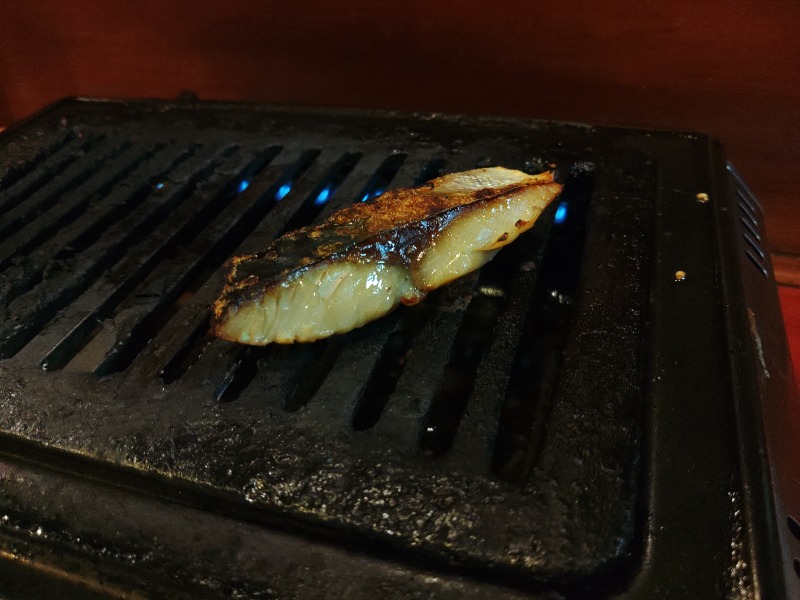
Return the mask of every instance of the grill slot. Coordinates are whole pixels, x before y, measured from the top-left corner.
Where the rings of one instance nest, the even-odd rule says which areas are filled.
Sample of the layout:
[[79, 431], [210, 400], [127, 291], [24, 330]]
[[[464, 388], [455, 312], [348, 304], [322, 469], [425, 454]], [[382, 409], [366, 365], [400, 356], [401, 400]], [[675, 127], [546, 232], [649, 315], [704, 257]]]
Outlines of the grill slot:
[[366, 184], [359, 197], [362, 202], [375, 197], [379, 196], [384, 193], [389, 186], [405, 160], [407, 155], [403, 153], [389, 155]]
[[763, 212], [762, 208], [752, 191], [747, 185], [736, 169], [729, 163], [726, 168], [731, 178], [733, 179], [737, 194], [747, 207], [754, 217]]
[[0, 332], [0, 356], [12, 356], [31, 340], [57, 312], [71, 303], [101, 277], [106, 269], [125, 256], [127, 265], [138, 257], [139, 252], [128, 252], [132, 247], [145, 248], [151, 245], [159, 245], [151, 234], [158, 229], [162, 221], [191, 196], [198, 184], [210, 176], [214, 170], [213, 158], [184, 162], [172, 176], [176, 184], [169, 192], [138, 208], [109, 229], [100, 241], [91, 248], [92, 253], [82, 253], [61, 261], [59, 273], [49, 278], [46, 285], [40, 285], [30, 294], [25, 294], [10, 304], [10, 309], [13, 319], [10, 327]]
[[[367, 196], [372, 197], [375, 184], [382, 182], [383, 186], [388, 186], [398, 172], [402, 163], [405, 159], [405, 155], [391, 155], [387, 157], [382, 153], [376, 153], [371, 155], [365, 155], [341, 186], [335, 197], [325, 205], [322, 211], [318, 214], [313, 223], [318, 223], [324, 220], [332, 213], [360, 200]], [[364, 182], [366, 178], [368, 182], [365, 186]]]
[[[418, 307], [401, 307], [393, 314], [356, 332], [349, 334], [349, 343], [343, 348], [341, 357], [331, 369], [327, 379], [320, 386], [319, 395], [325, 398], [324, 402], [312, 402], [306, 409], [305, 418], [310, 421], [321, 420], [339, 423], [342, 428], [360, 430], [370, 428], [382, 411], [388, 397], [383, 397], [381, 389], [394, 389], [401, 372], [396, 375], [382, 373], [377, 365], [391, 361], [402, 371], [403, 364], [393, 360], [390, 340], [398, 341], [399, 329], [403, 327], [402, 347], [393, 351], [404, 355], [410, 351], [416, 336], [437, 304], [440, 296], [439, 292], [434, 292]], [[433, 162], [443, 168], [445, 163], [439, 159], [417, 161], [405, 166], [388, 188], [406, 187], [413, 185], [426, 175], [426, 168]], [[474, 162], [474, 158], [465, 157], [451, 165], [454, 170], [462, 170]]]
[[750, 247], [762, 260], [765, 259], [766, 255], [763, 250], [759, 247], [758, 243], [749, 235], [747, 233], [743, 233], [742, 236]]
[[444, 172], [446, 165], [446, 161], [442, 159], [434, 159], [426, 162], [424, 167], [414, 182], [414, 186], [420, 186], [430, 180], [441, 176]]
[[401, 188], [413, 187], [421, 185], [431, 178], [429, 176], [433, 169], [436, 169], [438, 174], [442, 174], [445, 170], [448, 162], [443, 159], [430, 159], [425, 156], [411, 156], [403, 155], [402, 162], [399, 166], [392, 179], [385, 184], [385, 190], [395, 190]]
[[[269, 232], [280, 226], [280, 233], [289, 229], [288, 223], [295, 221], [299, 227], [307, 224], [305, 219], [324, 210], [324, 205], [304, 212], [319, 194], [319, 190], [325, 187], [330, 189], [329, 201], [333, 200], [342, 182], [357, 164], [360, 153], [346, 153], [330, 167], [323, 158], [316, 161], [305, 176], [291, 186], [291, 190], [281, 202], [289, 211], [297, 210], [287, 216], [283, 214], [270, 221], [268, 228], [257, 227], [251, 239], [249, 237], [233, 254], [240, 254], [254, 252], [264, 248], [272, 236]], [[177, 379], [193, 366], [204, 352], [207, 346], [214, 343], [216, 339], [209, 331], [210, 321], [209, 307], [218, 284], [215, 284], [203, 291], [187, 311], [193, 313], [187, 317], [193, 325], [192, 334], [180, 345], [180, 349], [160, 371], [165, 383], [169, 383]], [[217, 399], [233, 399], [226, 395], [226, 390], [238, 373], [241, 360], [235, 357], [214, 394]], [[244, 373], [256, 372], [255, 364], [243, 369]], [[284, 221], [289, 218], [287, 225], [275, 225]], [[299, 208], [294, 205], [299, 198], [301, 203]], [[301, 217], [296, 218], [299, 213], [304, 213]], [[259, 235], [259, 231], [267, 233]], [[239, 389], [238, 384], [234, 389]]]
[[[311, 352], [302, 347], [285, 352], [290, 358], [289, 362], [297, 364], [293, 367], [294, 373], [289, 379], [287, 386], [288, 392], [284, 402], [284, 409], [293, 412], [306, 405], [318, 391], [338, 359], [342, 346], [339, 339], [331, 343], [325, 340], [313, 344]], [[406, 157], [403, 153], [390, 156], [383, 161], [370, 179], [362, 192], [361, 199], [377, 196], [389, 187], [395, 187], [398, 181], [397, 175]], [[258, 363], [268, 352], [248, 352], [244, 352], [245, 358], [236, 364], [242, 364], [243, 374], [238, 375], [237, 382], [242, 381], [249, 383], [258, 372]], [[245, 388], [239, 383], [235, 395], [226, 392], [225, 397], [233, 400]], [[278, 235], [282, 235], [291, 229], [291, 222]], [[284, 371], [279, 367], [271, 364], [272, 370]], [[215, 397], [219, 399], [226, 399], [220, 396], [218, 387]], [[305, 207], [310, 203], [306, 200]], [[320, 214], [318, 209], [314, 214]], [[302, 212], [298, 211], [295, 217]]]
[[353, 416], [378, 356], [383, 348], [389, 335], [398, 327], [400, 323], [398, 313], [394, 313], [384, 318], [346, 335], [346, 345], [342, 348], [333, 348], [337, 355], [334, 363], [328, 367], [327, 376], [317, 387], [314, 397], [306, 398], [303, 410], [297, 413], [299, 419], [306, 423], [323, 422], [328, 423], [330, 428], [339, 432], [351, 433], [353, 429]]
[[414, 341], [433, 311], [438, 295], [433, 294], [423, 303], [413, 306], [399, 308], [397, 319], [402, 321], [402, 328], [392, 327], [387, 329], [389, 334], [379, 356], [375, 362], [354, 412], [352, 424], [354, 430], [361, 431], [369, 429], [376, 424], [395, 389], [412, 350]]
[[555, 218], [550, 234], [550, 241], [541, 259], [541, 264], [523, 331], [510, 375], [505, 403], [499, 420], [495, 450], [492, 459], [494, 470], [511, 479], [522, 479], [527, 476], [536, 461], [549, 410], [554, 397], [562, 354], [568, 338], [581, 265], [592, 185], [588, 175], [572, 178], [566, 185], [556, 212], [567, 211], [562, 218]]
[[300, 362], [293, 356], [291, 361], [300, 363], [300, 367], [297, 371], [297, 376], [289, 381], [289, 392], [284, 403], [284, 408], [290, 412], [294, 412], [306, 405], [316, 394], [330, 373], [342, 350], [343, 341], [341, 337], [334, 337], [328, 340], [321, 340], [312, 344], [307, 348], [300, 348], [295, 354], [302, 354]]
[[25, 161], [8, 171], [0, 180], [0, 193], [4, 196], [0, 205], [0, 217], [4, 214], [18, 205], [47, 182], [60, 173], [79, 158], [81, 152], [88, 146], [83, 138], [71, 133], [53, 146], [53, 151], [46, 150], [29, 161]]
[[[85, 222], [78, 223], [73, 227], [67, 228], [58, 236], [66, 240], [62, 258], [76, 252], [82, 252], [86, 250], [101, 238], [109, 227], [124, 218], [151, 194], [157, 194], [164, 189], [163, 180], [168, 178], [177, 167], [194, 155], [197, 148], [193, 146], [187, 149], [164, 149], [165, 155], [158, 145], [129, 176], [119, 181], [109, 192], [120, 190], [118, 194], [110, 196], [103, 204], [101, 210], [91, 215], [92, 219], [83, 219], [89, 222], [88, 227]], [[126, 186], [134, 192], [123, 196], [121, 192], [125, 190]]]
[[219, 267], [239, 238], [254, 227], [274, 205], [277, 190], [291, 182], [310, 165], [316, 155], [314, 151], [306, 152], [261, 196], [253, 202], [246, 191], [239, 192], [242, 182], [259, 173], [278, 154], [279, 148], [272, 148], [260, 153], [246, 165], [244, 169], [215, 192], [208, 191], [210, 201], [188, 218], [184, 217], [186, 224], [169, 238], [161, 252], [168, 251], [171, 259], [158, 267], [139, 288], [140, 292], [159, 298], [153, 307], [134, 306], [123, 309], [123, 318], [132, 323], [129, 332], [118, 338], [115, 346], [108, 353], [103, 361], [95, 370], [96, 374], [103, 375], [125, 369], [152, 336], [174, 313], [175, 303], [183, 293], [194, 294], [210, 273]]
[[258, 364], [260, 373], [255, 387], [247, 390], [251, 397], [260, 397], [262, 389], [270, 391], [269, 396], [271, 400], [268, 405], [291, 413], [297, 411], [307, 404], [325, 380], [341, 351], [342, 342], [341, 338], [334, 337], [309, 344], [286, 346], [279, 346], [260, 352], [267, 357]]
[[25, 227], [16, 235], [10, 235], [4, 246], [16, 249], [9, 253], [3, 252], [4, 258], [0, 259], [0, 268], [5, 267], [13, 257], [27, 255], [57, 233], [61, 232], [77, 219], [82, 216], [94, 200], [104, 198], [113, 187], [116, 182], [132, 172], [136, 167], [159, 151], [161, 146], [147, 152], [134, 146], [120, 153], [115, 159], [113, 155], [109, 157], [110, 162], [104, 166], [102, 172], [106, 178], [97, 177], [86, 182], [86, 184], [68, 192], [59, 199], [57, 205], [48, 211], [47, 217], [36, 220], [36, 227]]
[[195, 326], [191, 333], [171, 359], [158, 373], [163, 383], [169, 384], [178, 379], [191, 367], [202, 352], [204, 347], [213, 341], [214, 337], [210, 332], [210, 323], [208, 318], [202, 319], [199, 324]]
[[795, 519], [791, 516], [787, 516], [787, 525], [792, 535], [796, 541], [800, 542], [800, 523]]
[[[83, 252], [113, 225], [147, 196], [150, 190], [149, 184], [142, 184], [142, 180], [146, 181], [153, 169], [162, 169], [164, 161], [161, 156], [157, 155], [146, 161], [111, 190], [98, 208], [96, 203], [90, 215], [65, 227], [33, 254], [29, 256], [17, 266], [12, 266], [5, 279], [13, 284], [5, 290], [4, 300], [6, 305], [22, 294], [30, 291], [43, 280], [45, 269], [55, 260], [65, 260], [71, 257], [77, 252]], [[183, 153], [160, 175], [164, 176], [189, 155]], [[95, 200], [99, 201], [100, 197], [96, 195]]]
[[258, 362], [271, 348], [266, 350], [261, 348], [255, 348], [250, 347], [241, 349], [230, 368], [225, 374], [214, 392], [214, 400], [219, 401], [229, 401], [237, 399], [242, 392], [251, 382], [258, 372]]
[[758, 270], [765, 278], [769, 278], [769, 271], [762, 258], [755, 254], [749, 249], [745, 249], [745, 253], [748, 259]]
[[502, 303], [501, 299], [495, 296], [485, 294], [480, 291], [485, 286], [492, 286], [496, 291], [497, 279], [489, 274], [499, 265], [494, 261], [503, 261], [499, 255], [490, 265], [482, 270], [476, 289], [468, 305], [462, 322], [452, 344], [449, 358], [444, 370], [439, 386], [432, 399], [430, 407], [421, 423], [419, 445], [428, 455], [440, 455], [449, 450], [455, 436], [460, 421], [474, 388], [476, 371], [484, 355], [494, 330]]
[[10, 232], [39, 223], [38, 217], [45, 215], [47, 210], [59, 203], [63, 195], [82, 184], [103, 168], [107, 160], [114, 158], [130, 147], [129, 141], [115, 147], [102, 136], [86, 142], [81, 149], [82, 155], [80, 160], [74, 160], [39, 189], [21, 199], [16, 206], [3, 215], [3, 225], [0, 229], [0, 236], [8, 236]]
[[281, 234], [286, 232], [310, 225], [323, 209], [336, 195], [341, 185], [355, 167], [361, 157], [360, 153], [351, 152], [344, 155], [325, 173], [298, 210], [281, 230]]
[[[323, 340], [315, 343], [291, 346], [245, 347], [233, 348], [229, 353], [231, 366], [214, 391], [213, 397], [215, 401], [229, 402], [237, 399], [250, 385], [262, 369], [270, 374], [270, 384], [281, 389], [284, 397], [283, 408], [290, 411], [294, 411], [300, 408], [316, 390], [320, 381], [324, 379], [328, 372], [330, 364], [338, 354], [339, 344]], [[323, 361], [323, 355], [328, 357]]]
[[[230, 400], [238, 396], [258, 371], [258, 362], [266, 357], [266, 353], [241, 349], [229, 349], [227, 344], [217, 340], [213, 340], [205, 347], [199, 361], [198, 372], [221, 371], [216, 364], [222, 355], [227, 366], [222, 370], [227, 374], [213, 392], [216, 399]], [[315, 222], [320, 222], [331, 213], [363, 196], [374, 184], [389, 185], [399, 170], [405, 155], [391, 155], [381, 161], [379, 156], [366, 161], [361, 161], [348, 171], [352, 174], [342, 182], [337, 193], [316, 214]], [[304, 205], [314, 201], [318, 194], [314, 193], [319, 186], [311, 187], [311, 192], [304, 188], [299, 196], [304, 200]], [[370, 173], [367, 185], [362, 188], [359, 194], [355, 193], [364, 180], [364, 171]], [[314, 186], [319, 179], [309, 176], [307, 186]], [[277, 235], [287, 232], [290, 221], [280, 229]], [[254, 247], [259, 250], [266, 245], [266, 240], [263, 245]], [[226, 349], [221, 352], [215, 350], [220, 346]], [[291, 404], [296, 400], [284, 402]], [[303, 204], [297, 209], [302, 211]], [[328, 356], [328, 360], [332, 361], [333, 357]], [[235, 390], [228, 393], [228, 389]], [[376, 163], [376, 158], [381, 162]]]
[[470, 396], [449, 455], [460, 464], [468, 465], [480, 472], [488, 472], [491, 468], [491, 458], [495, 448], [499, 418], [506, 399], [506, 393], [513, 363], [513, 357], [524, 332], [523, 321], [534, 307], [529, 308], [540, 265], [542, 248], [540, 244], [524, 243], [528, 240], [518, 240], [508, 251], [517, 257], [514, 263], [514, 280], [505, 292], [504, 307], [498, 318], [491, 344], [483, 357], [475, 375], [474, 390]]
[[[0, 193], [3, 193], [20, 180], [34, 171], [46, 168], [44, 164], [51, 159], [53, 155], [66, 145], [77, 137], [75, 132], [71, 131], [64, 135], [56, 137], [55, 141], [47, 143], [43, 143], [34, 156], [27, 160], [22, 160], [8, 165], [0, 171]], [[4, 211], [6, 202], [0, 203], [0, 211]]]
[[746, 215], [747, 219], [749, 219], [753, 226], [758, 227], [759, 225], [758, 219], [756, 215], [755, 208], [747, 202], [745, 197], [741, 189], [737, 189], [737, 193], [742, 201], [739, 202], [739, 207], [742, 212]]
[[431, 387], [430, 381], [441, 381], [449, 358], [448, 349], [452, 348], [455, 338], [466, 312], [470, 297], [480, 274], [476, 272], [465, 276], [438, 291], [438, 303], [432, 314], [413, 343], [413, 350], [398, 380], [393, 394], [373, 430], [382, 435], [395, 437], [403, 445], [416, 446], [422, 423], [432, 403], [436, 389]]

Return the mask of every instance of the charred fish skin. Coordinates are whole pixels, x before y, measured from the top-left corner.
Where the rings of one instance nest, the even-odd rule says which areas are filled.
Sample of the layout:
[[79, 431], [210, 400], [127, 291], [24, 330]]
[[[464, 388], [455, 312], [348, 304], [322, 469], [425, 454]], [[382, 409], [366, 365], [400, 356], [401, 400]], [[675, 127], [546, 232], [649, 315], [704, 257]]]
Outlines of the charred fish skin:
[[312, 341], [356, 328], [393, 310], [399, 303], [414, 304], [430, 291], [487, 263], [500, 248], [531, 227], [546, 206], [558, 196], [562, 188], [550, 172], [534, 175], [497, 167], [458, 173], [441, 177], [420, 187], [390, 191], [377, 198], [336, 212], [318, 226], [300, 229], [278, 238], [262, 252], [234, 257], [228, 262], [224, 286], [213, 308], [213, 331], [218, 337], [235, 342], [258, 345]]

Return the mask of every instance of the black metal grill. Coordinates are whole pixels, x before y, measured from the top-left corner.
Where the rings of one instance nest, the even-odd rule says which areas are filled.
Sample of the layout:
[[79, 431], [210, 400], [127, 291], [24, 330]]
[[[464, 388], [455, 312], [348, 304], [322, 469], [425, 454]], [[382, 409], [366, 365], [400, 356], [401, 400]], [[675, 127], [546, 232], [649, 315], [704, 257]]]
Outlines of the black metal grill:
[[[567, 594], [584, 590], [621, 591], [642, 563], [649, 529], [642, 442], [645, 431], [648, 288], [652, 266], [651, 226], [660, 180], [650, 156], [628, 143], [629, 133], [567, 125], [367, 113], [317, 113], [235, 106], [71, 102], [61, 105], [12, 133], [0, 153], [1, 240], [0, 415], [5, 451], [51, 463], [80, 489], [84, 475], [101, 484], [106, 509], [119, 488], [206, 512], [210, 521], [236, 517], [242, 528], [265, 524], [318, 543], [449, 573], [452, 591], [470, 578]], [[215, 339], [208, 334], [209, 308], [219, 286], [221, 264], [233, 254], [258, 250], [283, 232], [321, 220], [334, 210], [396, 187], [417, 185], [442, 173], [495, 164], [534, 172], [555, 165], [566, 181], [558, 219], [553, 206], [534, 228], [482, 270], [359, 330], [309, 345], [246, 348]], [[173, 585], [153, 529], [124, 527], [121, 541], [83, 513], [72, 517], [12, 484], [5, 490], [6, 530], [21, 540], [31, 523], [50, 521], [44, 532], [69, 553], [103, 558], [99, 548], [129, 546], [110, 562], [135, 563], [151, 586]], [[182, 580], [218, 593], [235, 578], [242, 594], [253, 595], [259, 581], [284, 581], [276, 572], [207, 566], [194, 550], [177, 570]], [[43, 490], [49, 481], [32, 466], [28, 478]], [[215, 552], [213, 534], [202, 534], [205, 552]], [[745, 203], [741, 217], [746, 241], [751, 225]], [[397, 589], [417, 590], [419, 577]]]

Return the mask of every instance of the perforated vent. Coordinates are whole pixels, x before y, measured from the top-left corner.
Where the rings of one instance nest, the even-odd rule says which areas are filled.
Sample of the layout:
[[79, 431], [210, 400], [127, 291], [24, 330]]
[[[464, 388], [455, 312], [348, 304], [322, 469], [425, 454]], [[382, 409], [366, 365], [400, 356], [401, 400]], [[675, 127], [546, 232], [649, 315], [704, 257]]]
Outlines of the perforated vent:
[[739, 212], [739, 221], [741, 230], [742, 250], [748, 261], [766, 278], [770, 278], [770, 266], [768, 256], [762, 245], [763, 236], [762, 231], [763, 213], [761, 207], [752, 192], [732, 165], [728, 164], [727, 168], [732, 186], [737, 197], [737, 205]]

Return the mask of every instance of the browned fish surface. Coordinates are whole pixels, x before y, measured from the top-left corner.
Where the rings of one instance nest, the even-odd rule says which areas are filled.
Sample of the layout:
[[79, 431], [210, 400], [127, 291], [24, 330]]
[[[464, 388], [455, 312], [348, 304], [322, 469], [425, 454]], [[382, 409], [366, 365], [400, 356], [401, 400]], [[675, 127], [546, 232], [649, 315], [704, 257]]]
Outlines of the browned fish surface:
[[533, 175], [497, 167], [451, 174], [434, 180], [418, 188], [396, 190], [336, 212], [318, 226], [299, 229], [273, 241], [263, 252], [235, 257], [229, 262], [224, 287], [214, 306], [214, 333], [222, 339], [248, 344], [307, 342], [354, 329], [393, 310], [400, 302], [412, 304], [420, 301], [428, 292], [484, 265], [503, 247], [532, 226], [544, 208], [558, 196], [562, 186], [554, 181], [552, 172]]

